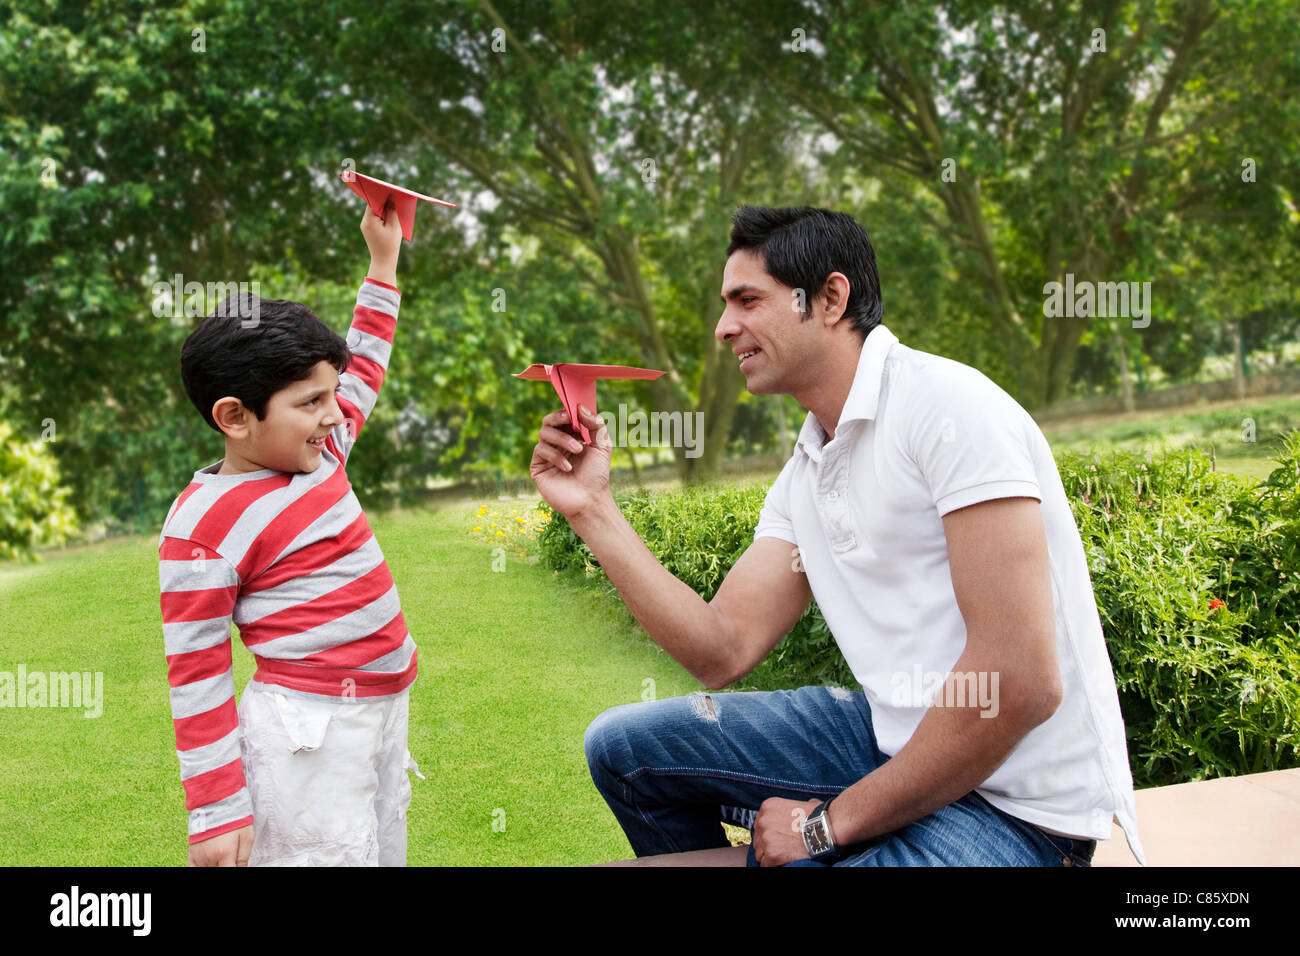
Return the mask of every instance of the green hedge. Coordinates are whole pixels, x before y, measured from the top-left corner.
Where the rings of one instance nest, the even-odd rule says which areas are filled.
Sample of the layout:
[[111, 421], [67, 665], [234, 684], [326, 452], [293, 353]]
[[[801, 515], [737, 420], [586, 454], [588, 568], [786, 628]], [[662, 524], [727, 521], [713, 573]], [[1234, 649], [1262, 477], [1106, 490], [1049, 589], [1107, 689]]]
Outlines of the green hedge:
[[[750, 544], [769, 483], [744, 486], [704, 486], [668, 493], [636, 493], [617, 496], [620, 509], [651, 551], [673, 573], [709, 601], [728, 571]], [[814, 601], [784, 640], [742, 683], [748, 689], [780, 689], [810, 684], [857, 685]], [[612, 589], [599, 564], [562, 516], [556, 514], [540, 535], [541, 560], [553, 569], [578, 574]]]
[[56, 462], [45, 441], [16, 441], [11, 426], [0, 421], [0, 561], [15, 559], [33, 559], [36, 547], [61, 544], [77, 526], [75, 514], [67, 504], [68, 490], [61, 485]]
[[[1300, 639], [1300, 432], [1286, 439], [1271, 477], [1260, 485], [1214, 469], [1213, 459], [1199, 451], [1173, 453], [1154, 459], [1122, 454], [1090, 457], [1064, 456], [1058, 463], [1090, 563], [1094, 588], [1119, 691], [1135, 784], [1142, 787], [1300, 766]], [[708, 600], [750, 542], [768, 484], [741, 487], [707, 487], [667, 493], [620, 495], [617, 502], [630, 523], [667, 568]], [[793, 630], [742, 684], [748, 689], [772, 689], [814, 684], [857, 686], [814, 601]], [[563, 518], [556, 514], [540, 535], [541, 558], [548, 566], [608, 588], [608, 582], [592, 555]]]
[[1300, 482], [1300, 433], [1290, 434], [1268, 481], [1259, 484], [1213, 469], [1213, 460], [1204, 452], [1180, 452], [1149, 460], [1130, 455], [1084, 458], [1068, 455], [1058, 463], [1090, 561], [1094, 586], [1127, 727], [1135, 783], [1140, 787], [1300, 766], [1300, 687], [1299, 594], [1300, 532], [1296, 500]]

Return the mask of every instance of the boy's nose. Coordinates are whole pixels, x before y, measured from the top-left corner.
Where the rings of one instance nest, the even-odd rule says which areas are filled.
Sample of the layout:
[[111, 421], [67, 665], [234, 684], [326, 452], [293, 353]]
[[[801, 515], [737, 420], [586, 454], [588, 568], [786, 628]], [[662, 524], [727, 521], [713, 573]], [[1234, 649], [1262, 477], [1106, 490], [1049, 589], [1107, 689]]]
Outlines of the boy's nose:
[[327, 416], [324, 423], [332, 428], [342, 423], [345, 417], [342, 412], [336, 398], [331, 397]]

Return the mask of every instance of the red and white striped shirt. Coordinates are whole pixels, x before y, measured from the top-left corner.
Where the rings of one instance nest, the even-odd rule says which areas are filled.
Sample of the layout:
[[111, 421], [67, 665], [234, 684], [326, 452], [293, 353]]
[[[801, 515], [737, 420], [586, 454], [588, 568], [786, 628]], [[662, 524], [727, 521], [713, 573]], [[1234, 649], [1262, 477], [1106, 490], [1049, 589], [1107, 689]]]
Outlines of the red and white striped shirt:
[[189, 819], [189, 841], [193, 844], [254, 822], [243, 772], [232, 668], [231, 621], [258, 663], [254, 679], [288, 693], [339, 698], [392, 696], [409, 686], [417, 676], [416, 647], [404, 621], [393, 578], [344, 471], [347, 454], [374, 406], [388, 365], [401, 295], [395, 287], [367, 278], [360, 289], [347, 341], [353, 357], [347, 371], [341, 374], [337, 401], [346, 420], [332, 431], [315, 472], [291, 474], [267, 469], [234, 475], [217, 474], [221, 462], [199, 471], [171, 507], [159, 539], [161, 605], [172, 714]]

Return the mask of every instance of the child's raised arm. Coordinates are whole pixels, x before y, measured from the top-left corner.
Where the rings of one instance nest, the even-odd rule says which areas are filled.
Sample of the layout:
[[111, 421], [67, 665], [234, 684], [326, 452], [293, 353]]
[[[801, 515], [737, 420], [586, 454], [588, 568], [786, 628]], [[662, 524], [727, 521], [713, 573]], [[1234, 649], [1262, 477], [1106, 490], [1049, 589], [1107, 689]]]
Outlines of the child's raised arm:
[[400, 224], [390, 201], [386, 211], [386, 221], [372, 214], [367, 206], [360, 227], [372, 257], [366, 278], [358, 292], [353, 321], [345, 339], [353, 358], [347, 370], [341, 374], [337, 401], [345, 420], [332, 431], [329, 443], [331, 452], [345, 462], [363, 426], [373, 410], [389, 363], [400, 301], [400, 293], [396, 285], [396, 267], [402, 239]]

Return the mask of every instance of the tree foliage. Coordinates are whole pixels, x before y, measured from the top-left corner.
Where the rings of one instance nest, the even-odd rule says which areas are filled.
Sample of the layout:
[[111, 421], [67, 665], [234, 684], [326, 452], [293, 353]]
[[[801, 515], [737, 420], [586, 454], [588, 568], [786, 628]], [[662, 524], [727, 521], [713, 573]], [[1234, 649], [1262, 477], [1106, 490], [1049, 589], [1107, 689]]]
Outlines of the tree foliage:
[[[52, 418], [60, 434], [52, 449], [83, 513], [153, 528], [191, 472], [221, 456], [221, 444], [185, 401], [176, 369], [180, 344], [200, 316], [155, 314], [155, 281], [260, 282], [263, 296], [303, 300], [341, 331], [365, 263], [354, 196], [334, 180], [346, 165], [459, 201], [461, 214], [425, 208], [402, 262], [403, 310], [387, 388], [352, 471], [360, 493], [398, 495], [465, 471], [523, 473], [540, 414], [555, 405], [546, 390], [509, 377], [531, 361], [623, 362], [667, 370], [658, 382], [603, 389], [602, 401], [705, 415], [705, 456], [678, 460], [686, 477], [706, 477], [731, 448], [775, 441], [774, 408], [746, 394], [731, 353], [713, 340], [729, 215], [741, 203], [822, 205], [853, 212], [874, 237], [889, 324], [907, 343], [979, 366], [1031, 405], [1061, 397], [1083, 375], [1105, 382], [1116, 356], [1190, 375], [1230, 327], [1271, 346], [1299, 311], [1289, 277], [1297, 261], [1299, 23], [1282, 2], [1186, 0], [891, 3], [761, 1], [742, 10], [672, 1], [633, 17], [617, 4], [514, 0], [181, 2], [160, 8], [119, 0], [83, 5], [14, 0], [0, 12], [0, 323], [0, 414], [28, 441]], [[1115, 320], [1042, 318], [1043, 284], [1068, 272], [1083, 280], [1152, 280], [1156, 313], [1145, 331]]]

